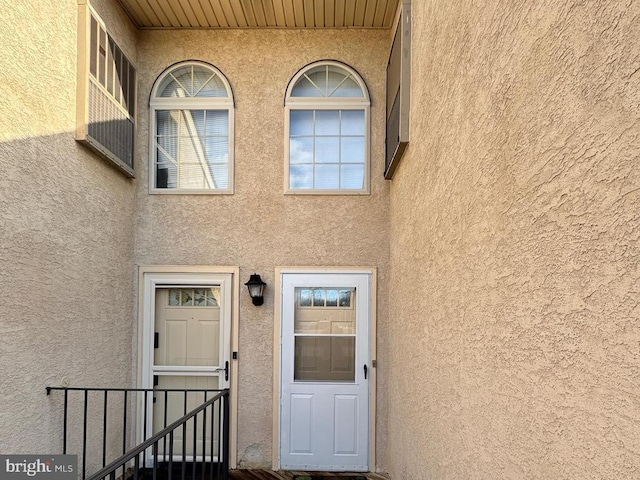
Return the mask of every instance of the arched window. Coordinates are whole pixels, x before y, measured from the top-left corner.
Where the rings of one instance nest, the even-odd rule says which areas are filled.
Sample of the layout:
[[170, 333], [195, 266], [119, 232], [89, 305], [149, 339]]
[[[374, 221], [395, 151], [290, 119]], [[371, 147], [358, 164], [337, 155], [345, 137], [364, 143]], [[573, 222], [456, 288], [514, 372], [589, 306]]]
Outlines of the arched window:
[[201, 62], [184, 62], [171, 67], [161, 74], [153, 87], [150, 100], [151, 120], [150, 125], [151, 141], [150, 189], [151, 193], [233, 193], [233, 95], [228, 81], [214, 66]]
[[294, 76], [287, 89], [285, 101], [285, 123], [286, 127], [285, 150], [285, 192], [290, 193], [369, 194], [369, 110], [370, 102], [366, 86], [358, 74], [346, 65], [333, 61], [322, 61], [306, 66]]

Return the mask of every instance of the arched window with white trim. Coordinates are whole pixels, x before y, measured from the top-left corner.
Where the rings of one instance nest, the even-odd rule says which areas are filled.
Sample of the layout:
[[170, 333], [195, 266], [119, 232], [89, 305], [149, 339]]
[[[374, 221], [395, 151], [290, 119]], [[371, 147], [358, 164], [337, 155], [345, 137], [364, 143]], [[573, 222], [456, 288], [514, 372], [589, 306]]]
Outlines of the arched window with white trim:
[[286, 91], [285, 106], [285, 193], [334, 194], [369, 194], [370, 100], [366, 86], [355, 70], [337, 61], [321, 61], [309, 65], [301, 70], [292, 78]]
[[207, 63], [190, 61], [173, 65], [162, 73], [156, 81], [151, 93], [150, 104], [151, 117], [150, 128], [151, 136], [150, 193], [233, 193], [233, 125], [234, 103], [230, 85], [220, 71]]

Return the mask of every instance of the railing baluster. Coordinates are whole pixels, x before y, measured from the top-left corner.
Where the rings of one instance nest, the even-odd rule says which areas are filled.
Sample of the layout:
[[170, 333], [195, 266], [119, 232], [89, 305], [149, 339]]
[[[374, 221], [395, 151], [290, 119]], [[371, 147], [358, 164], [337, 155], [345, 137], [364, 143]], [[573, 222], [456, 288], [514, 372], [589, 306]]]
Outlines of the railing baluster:
[[106, 449], [107, 427], [107, 420], [108, 398], [108, 390], [104, 391], [103, 415], [103, 426], [102, 459], [102, 467], [106, 466]]
[[63, 431], [63, 454], [67, 454], [67, 446], [68, 424], [68, 393], [69, 391], [65, 389], [64, 392], [64, 409], [63, 416], [64, 420]]
[[218, 424], [217, 435], [218, 439], [217, 452], [217, 479], [220, 479], [221, 475], [222, 461], [222, 457], [221, 453], [222, 445], [221, 431], [222, 423], [222, 408], [221, 399], [218, 399], [217, 404], [218, 402]]
[[[186, 448], [187, 436], [186, 423], [187, 422], [183, 423], [182, 447], [182, 461], [181, 476], [181, 480], [185, 480], [186, 468]], [[184, 391], [184, 408], [183, 406], [184, 414], [182, 415], [186, 415], [187, 409], [187, 391]]]
[[[163, 419], [164, 417], [163, 424], [163, 429], [167, 427], [167, 422], [168, 402], [168, 392], [166, 389], [164, 392], [164, 408]], [[164, 443], [164, 450], [166, 453], [166, 438], [165, 436]]]
[[123, 437], [122, 442], [123, 440], [122, 446], [123, 454], [127, 453], [126, 452], [126, 441], [127, 419], [127, 407], [128, 391], [126, 390], [124, 391], [123, 410]]
[[[207, 464], [206, 459], [206, 429], [207, 411], [206, 407], [203, 411], [203, 420], [202, 424], [203, 428], [202, 435], [202, 471], [201, 480], [205, 480], [205, 472]], [[207, 400], [207, 391], [203, 391], [205, 404]]]
[[[143, 438], [146, 439], [148, 434], [147, 430], [147, 426], [148, 420], [147, 421], [148, 411], [148, 391], [144, 391], [144, 415], [143, 424], [144, 422], [143, 431]], [[146, 449], [143, 453], [143, 465], [147, 466], [146, 465]]]
[[83, 454], [82, 465], [82, 479], [84, 480], [86, 477], [86, 462], [87, 440], [87, 428], [88, 406], [88, 390], [84, 391], [83, 428], [83, 445], [82, 450]]
[[215, 427], [215, 412], [214, 408], [215, 402], [211, 406], [211, 435], [210, 454], [211, 462], [210, 479], [213, 480], [214, 468], [214, 452], [215, 434], [216, 436]]
[[229, 398], [228, 393], [221, 397], [221, 402], [222, 400], [224, 404], [223, 415], [223, 446], [223, 459], [224, 463], [223, 470], [223, 476], [224, 480], [227, 480], [229, 476], [229, 421], [230, 423], [229, 414], [230, 411], [229, 406]]
[[[174, 435], [174, 431], [171, 431], [169, 435], [169, 452], [168, 473], [168, 480], [172, 480], [173, 466], [173, 457]], [[165, 438], [166, 440], [166, 435]]]
[[196, 480], [196, 475], [197, 453], [197, 413], [193, 418], [193, 434], [192, 467], [192, 480]]
[[153, 472], [152, 476], [153, 480], [156, 480], [157, 476], [158, 453], [158, 442], [156, 441], [153, 445], [152, 451], [153, 453]]
[[[135, 456], [134, 465], [134, 474], [133, 476], [134, 480], [138, 480], [139, 470], [140, 470], [139, 463], [139, 455], [137, 455]], [[143, 464], [144, 466], [144, 461]]]

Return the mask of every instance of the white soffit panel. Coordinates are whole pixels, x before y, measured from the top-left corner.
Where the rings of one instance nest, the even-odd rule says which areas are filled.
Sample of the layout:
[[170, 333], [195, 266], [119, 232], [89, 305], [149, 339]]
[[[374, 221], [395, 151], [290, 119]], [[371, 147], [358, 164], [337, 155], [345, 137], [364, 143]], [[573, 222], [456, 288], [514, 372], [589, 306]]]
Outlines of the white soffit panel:
[[198, 28], [391, 28], [399, 0], [118, 0], [133, 22], [139, 29]]

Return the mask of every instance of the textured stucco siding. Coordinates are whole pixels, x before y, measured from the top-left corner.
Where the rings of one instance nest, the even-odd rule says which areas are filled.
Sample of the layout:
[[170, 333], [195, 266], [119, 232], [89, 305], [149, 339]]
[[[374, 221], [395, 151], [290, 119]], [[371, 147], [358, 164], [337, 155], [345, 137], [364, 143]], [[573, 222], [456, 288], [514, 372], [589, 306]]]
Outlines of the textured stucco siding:
[[[0, 36], [2, 40], [0, 67], [0, 363], [0, 453], [60, 453], [62, 446], [62, 393], [45, 396], [45, 385], [59, 385], [65, 380], [74, 385], [126, 386], [131, 384], [131, 361], [133, 313], [133, 252], [135, 184], [74, 141], [76, 110], [76, 71], [77, 3], [73, 1], [47, 2], [33, 1], [15, 2], [0, 0]], [[115, 4], [96, 2], [96, 7], [129, 57], [135, 60], [135, 34], [121, 10]]]
[[389, 469], [392, 479], [640, 479], [640, 272], [639, 268], [640, 136], [640, 4], [630, 1], [461, 1], [441, 2], [413, 1], [413, 66], [410, 145], [391, 184], [390, 370]]
[[[235, 98], [235, 195], [148, 195], [148, 116], [140, 117], [140, 160], [135, 258], [138, 264], [187, 264], [239, 266], [242, 284], [255, 271], [268, 283], [264, 307], [253, 307], [244, 286], [240, 294], [239, 358], [239, 404], [238, 459], [241, 466], [271, 465], [272, 445], [272, 422], [274, 270], [277, 266], [373, 266], [378, 268], [378, 348], [384, 352], [386, 343], [388, 271], [388, 184], [382, 179], [384, 136], [384, 75], [389, 44], [387, 31], [359, 31], [247, 30], [243, 31], [175, 31], [141, 32], [139, 48], [140, 84], [140, 111], [147, 111], [149, 93], [155, 79], [169, 65], [189, 58], [214, 64], [229, 79]], [[367, 84], [371, 97], [371, 194], [363, 196], [304, 196], [284, 195], [284, 94], [288, 82], [299, 69], [311, 62], [324, 59], [339, 60], [356, 69]], [[385, 359], [380, 359], [378, 398], [378, 467], [384, 467], [386, 410]]]

